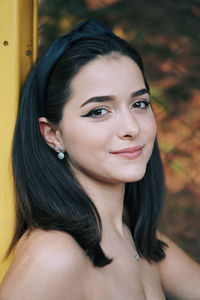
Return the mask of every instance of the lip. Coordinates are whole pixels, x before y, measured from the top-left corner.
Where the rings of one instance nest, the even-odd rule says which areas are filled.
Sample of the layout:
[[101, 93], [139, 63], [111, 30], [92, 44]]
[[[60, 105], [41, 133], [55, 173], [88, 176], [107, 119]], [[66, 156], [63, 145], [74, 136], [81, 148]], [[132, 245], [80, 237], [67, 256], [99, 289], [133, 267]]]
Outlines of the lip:
[[122, 149], [110, 152], [110, 153], [115, 155], [118, 156], [128, 159], [131, 159], [139, 157], [142, 152], [142, 151], [144, 147], [145, 146], [137, 146], [133, 147], [125, 148]]

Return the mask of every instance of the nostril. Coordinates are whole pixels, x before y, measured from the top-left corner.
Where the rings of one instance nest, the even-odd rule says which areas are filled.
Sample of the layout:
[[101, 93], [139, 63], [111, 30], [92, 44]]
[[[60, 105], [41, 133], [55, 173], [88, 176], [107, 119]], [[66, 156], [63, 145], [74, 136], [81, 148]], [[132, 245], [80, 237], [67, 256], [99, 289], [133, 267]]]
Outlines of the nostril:
[[127, 134], [125, 135], [123, 136], [129, 138], [132, 136]]

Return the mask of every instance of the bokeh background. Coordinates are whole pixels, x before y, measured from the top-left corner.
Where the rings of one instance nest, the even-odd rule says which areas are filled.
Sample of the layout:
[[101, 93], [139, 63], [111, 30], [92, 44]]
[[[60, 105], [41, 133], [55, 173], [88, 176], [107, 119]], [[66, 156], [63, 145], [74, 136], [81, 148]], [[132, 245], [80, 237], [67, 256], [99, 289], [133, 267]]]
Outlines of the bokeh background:
[[81, 21], [89, 18], [93, 18], [103, 22], [118, 35], [125, 39], [137, 49], [143, 58], [147, 78], [151, 88], [151, 96], [158, 125], [158, 138], [165, 170], [166, 182], [166, 201], [160, 224], [161, 231], [170, 237], [195, 259], [200, 262], [200, 126], [200, 35], [199, 31], [200, 25], [200, 1], [196, 0], [137, 0], [125, 0], [121, 1], [115, 0], [75, 0], [71, 1], [61, 0], [39, 0], [39, 56], [43, 53], [55, 38], [66, 33]]

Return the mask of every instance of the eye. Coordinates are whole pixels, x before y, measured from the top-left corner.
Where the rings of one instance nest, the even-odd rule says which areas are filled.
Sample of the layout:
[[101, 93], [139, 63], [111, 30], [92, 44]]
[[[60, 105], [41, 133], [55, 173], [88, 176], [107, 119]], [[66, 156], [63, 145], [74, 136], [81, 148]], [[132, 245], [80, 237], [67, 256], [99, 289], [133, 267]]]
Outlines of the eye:
[[97, 109], [93, 109], [86, 114], [81, 116], [82, 117], [98, 118], [100, 118], [104, 116], [108, 113], [108, 110], [105, 108], [95, 108]]
[[141, 100], [136, 102], [131, 106], [134, 108], [136, 108], [144, 110], [148, 108], [150, 104], [151, 103], [146, 100]]

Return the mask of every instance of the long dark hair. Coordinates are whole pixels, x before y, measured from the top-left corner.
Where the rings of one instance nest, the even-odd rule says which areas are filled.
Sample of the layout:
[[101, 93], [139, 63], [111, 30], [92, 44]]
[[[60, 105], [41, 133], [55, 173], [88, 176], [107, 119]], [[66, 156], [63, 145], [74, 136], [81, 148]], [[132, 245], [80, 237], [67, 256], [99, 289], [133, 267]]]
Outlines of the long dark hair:
[[[87, 254], [95, 266], [103, 267], [111, 262], [100, 246], [102, 229], [100, 216], [93, 202], [74, 177], [70, 169], [67, 158], [61, 161], [57, 159], [57, 153], [47, 145], [41, 134], [38, 122], [39, 110], [37, 99], [38, 93], [35, 67], [33, 67], [25, 84], [20, 103], [14, 136], [12, 158], [17, 201], [17, 220], [15, 234], [9, 250], [9, 253], [26, 230], [36, 228], [41, 228], [45, 230], [58, 230], [70, 233]], [[156, 238], [156, 229], [163, 203], [164, 179], [162, 166], [157, 141], [155, 141], [153, 151], [147, 166], [146, 174], [141, 181], [126, 184], [124, 206], [126, 213], [126, 221], [130, 228], [138, 253], [150, 261], [160, 261], [165, 257], [164, 248], [165, 244]], [[99, 57], [116, 53], [130, 57], [139, 67], [143, 75], [146, 87], [149, 91], [148, 83], [145, 78], [142, 60], [137, 52], [121, 38], [108, 36], [95, 36], [91, 38], [84, 38], [77, 41], [60, 57], [52, 71], [47, 84], [45, 102], [46, 117], [53, 124], [58, 124], [62, 117], [63, 106], [70, 97], [70, 84], [72, 79], [79, 70], [89, 62]]]

